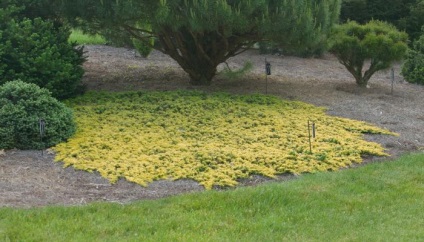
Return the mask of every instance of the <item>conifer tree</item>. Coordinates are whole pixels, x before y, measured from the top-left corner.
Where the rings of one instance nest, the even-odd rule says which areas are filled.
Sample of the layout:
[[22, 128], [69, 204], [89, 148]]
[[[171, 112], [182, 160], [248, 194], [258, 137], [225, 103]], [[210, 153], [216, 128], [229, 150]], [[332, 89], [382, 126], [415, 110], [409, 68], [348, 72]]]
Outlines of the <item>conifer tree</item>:
[[[358, 86], [363, 87], [367, 87], [369, 79], [378, 71], [386, 69], [390, 67], [394, 61], [401, 60], [404, 56], [407, 49], [407, 45], [408, 35], [404, 32], [399, 31], [392, 25], [388, 23], [374, 20], [367, 23], [368, 24], [361, 25], [354, 21], [350, 21], [344, 24], [337, 26], [334, 30], [330, 40], [331, 47], [330, 52], [334, 54], [342, 65], [353, 75]], [[365, 64], [369, 61], [369, 65]]]
[[[192, 85], [206, 85], [210, 84], [217, 71], [217, 66], [229, 58], [242, 52], [258, 41], [275, 41], [287, 48], [310, 48], [314, 45], [323, 43], [330, 28], [334, 22], [338, 20], [340, 4], [340, 0], [156, 0], [62, 0], [65, 16], [74, 23], [87, 23], [91, 29], [107, 29], [116, 33], [129, 34], [135, 38], [150, 44], [149, 38], [154, 38], [157, 43], [154, 47], [174, 59], [189, 74]], [[141, 21], [152, 28], [146, 29], [138, 27]]]

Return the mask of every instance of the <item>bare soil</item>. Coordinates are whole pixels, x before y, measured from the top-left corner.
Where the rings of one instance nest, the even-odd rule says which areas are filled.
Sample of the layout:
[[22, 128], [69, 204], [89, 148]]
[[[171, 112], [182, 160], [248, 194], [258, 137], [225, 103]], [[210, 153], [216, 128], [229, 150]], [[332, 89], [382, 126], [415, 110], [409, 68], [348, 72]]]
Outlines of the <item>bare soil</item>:
[[[223, 91], [233, 93], [266, 93], [286, 99], [303, 101], [328, 108], [328, 114], [365, 121], [398, 133], [400, 137], [381, 135], [366, 135], [367, 139], [382, 144], [394, 158], [404, 153], [424, 150], [424, 87], [405, 82], [400, 75], [400, 63], [394, 65], [394, 84], [392, 90], [391, 70], [376, 73], [371, 79], [369, 88], [363, 89], [357, 87], [353, 78], [341, 64], [330, 54], [320, 58], [303, 59], [295, 57], [271, 55], [261, 55], [255, 50], [248, 51], [228, 61], [230, 68], [241, 67], [245, 61], [251, 62], [254, 67], [251, 73], [239, 79], [231, 79], [219, 74], [209, 87], [193, 87], [188, 82], [188, 77], [173, 60], [159, 52], [154, 52], [147, 58], [142, 58], [135, 55], [133, 50], [106, 46], [86, 46], [88, 59], [85, 65], [84, 83], [88, 90], [122, 91], [131, 90], [173, 90], [180, 89], [212, 91]], [[0, 207], [33, 207], [51, 205], [78, 205], [98, 201], [105, 201], [123, 203], [144, 199], [154, 199], [183, 193], [204, 191], [203, 187], [191, 180], [165, 181], [155, 181], [145, 188], [122, 179], [112, 185], [98, 174], [75, 170], [71, 167], [63, 168], [62, 164], [54, 161], [54, 155], [50, 150], [38, 151], [9, 150], [0, 152]], [[272, 180], [259, 176], [253, 176], [240, 182], [240, 186], [249, 186]], [[264, 65], [265, 57], [272, 65], [272, 75], [267, 77], [264, 73]], [[366, 157], [364, 163], [382, 159], [375, 157]], [[289, 175], [282, 175], [276, 180], [286, 180], [294, 177]]]

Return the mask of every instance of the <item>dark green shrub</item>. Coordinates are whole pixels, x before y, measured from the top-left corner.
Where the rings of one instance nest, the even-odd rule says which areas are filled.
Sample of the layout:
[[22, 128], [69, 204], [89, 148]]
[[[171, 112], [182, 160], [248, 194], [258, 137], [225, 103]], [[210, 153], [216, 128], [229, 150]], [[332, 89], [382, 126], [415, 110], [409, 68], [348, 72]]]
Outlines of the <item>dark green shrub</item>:
[[[12, 81], [0, 86], [0, 149], [9, 149], [13, 148], [24, 149], [38, 149], [52, 146], [69, 138], [75, 131], [76, 127], [73, 118], [72, 110], [51, 96], [50, 92], [46, 89], [38, 87], [37, 85], [20, 81]], [[39, 119], [45, 120], [45, 135], [41, 143], [40, 137]]]
[[424, 85], [424, 33], [418, 40], [414, 42], [413, 48], [408, 51], [406, 59], [402, 67], [402, 75], [404, 76], [405, 80], [411, 83], [415, 83], [419, 84]]
[[82, 66], [84, 60], [82, 47], [76, 48], [75, 44], [69, 44], [68, 39], [71, 32], [67, 28], [54, 26], [53, 22], [40, 19], [42, 18], [28, 19], [21, 19], [18, 14], [21, 9], [12, 6], [0, 10], [0, 61], [2, 64], [0, 66], [0, 85], [10, 80], [22, 79], [26, 82], [36, 84], [51, 91], [53, 96], [60, 99], [68, 98], [77, 94], [81, 89], [81, 79], [84, 73]]

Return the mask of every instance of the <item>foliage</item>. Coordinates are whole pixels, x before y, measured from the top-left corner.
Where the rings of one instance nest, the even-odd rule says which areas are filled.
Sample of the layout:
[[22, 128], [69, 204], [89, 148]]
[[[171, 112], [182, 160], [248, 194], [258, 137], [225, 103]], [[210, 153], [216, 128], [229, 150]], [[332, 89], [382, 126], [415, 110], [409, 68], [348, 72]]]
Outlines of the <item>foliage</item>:
[[41, 18], [44, 20], [49, 20], [54, 22], [55, 27], [62, 26], [62, 22], [60, 18], [58, 10], [59, 8], [59, 1], [43, 0], [2, 0], [0, 3], [0, 8], [5, 9], [11, 6], [17, 6], [20, 10], [15, 15], [17, 19], [22, 20], [26, 18], [29, 19]]
[[417, 40], [422, 32], [420, 32], [420, 28], [424, 28], [424, 0], [418, 0], [417, 4], [412, 6], [411, 7], [411, 11], [410, 13], [404, 22], [404, 28], [406, 31], [410, 36], [412, 40]]
[[[12, 81], [0, 86], [0, 149], [9, 149], [13, 148], [24, 149], [37, 149], [52, 146], [64, 141], [72, 135], [75, 131], [75, 125], [73, 121], [73, 115], [71, 110], [51, 96], [49, 91], [38, 87], [37, 85], [20, 81]], [[45, 120], [45, 134], [42, 140], [40, 138], [39, 119]]]
[[406, 16], [410, 13], [410, 7], [414, 5], [421, 0], [417, 1], [418, 0], [344, 0], [342, 1], [340, 18], [343, 23], [349, 20], [358, 22], [364, 24], [368, 22], [373, 19], [388, 22], [394, 24], [398, 21]]
[[262, 42], [258, 42], [258, 45], [260, 54], [275, 54], [279, 55], [296, 56], [304, 58], [315, 57], [319, 57], [323, 55], [325, 51], [327, 51], [328, 48], [327, 43], [324, 42], [316, 44], [307, 48], [300, 49], [292, 48], [284, 49], [286, 48], [281, 48], [279, 45], [272, 42], [266, 41], [260, 41]]
[[[250, 1], [240, 0], [221, 0], [217, 1], [199, 0], [124, 1], [106, 0], [64, 0], [63, 10], [69, 20], [81, 20], [84, 24], [89, 23], [91, 29], [107, 30], [127, 38], [128, 34], [148, 45], [149, 39], [155, 38], [159, 44], [154, 47], [173, 58], [188, 74], [193, 85], [209, 85], [217, 72], [217, 66], [261, 40], [271, 40], [287, 50], [291, 48], [303, 50], [325, 43], [326, 35], [334, 22], [338, 19], [340, 0], [322, 0], [318, 1], [302, 0], [273, 1], [255, 0]], [[139, 27], [141, 23], [149, 28]]]
[[181, 195], [163, 199], [147, 200], [127, 204], [109, 203], [96, 203], [83, 206], [51, 206], [40, 208], [0, 208], [0, 238], [4, 241], [186, 241], [376, 241], [421, 241], [424, 236], [424, 222], [421, 211], [424, 206], [424, 169], [422, 169], [424, 153], [404, 156], [391, 162], [377, 162], [353, 169], [348, 169], [338, 172], [305, 175], [289, 181], [222, 191], [210, 191]]
[[[418, 40], [414, 42], [414, 44], [413, 49], [410, 49], [407, 54], [406, 60], [403, 65], [402, 68], [402, 74], [407, 81], [413, 83], [421, 84], [424, 85], [424, 33]], [[424, 26], [423, 29], [424, 31]]]
[[[331, 46], [330, 50], [355, 78], [357, 84], [362, 87], [366, 87], [371, 76], [377, 71], [389, 68], [394, 61], [399, 60], [404, 56], [407, 49], [407, 34], [399, 31], [393, 26], [384, 22], [378, 21], [371, 21], [365, 25], [361, 25], [353, 21], [350, 21], [345, 24], [336, 27], [330, 39]], [[370, 62], [367, 70], [363, 71], [367, 61]]]
[[372, 20], [378, 20], [388, 22], [396, 26], [398, 29], [406, 31], [412, 40], [415, 40], [419, 38], [421, 26], [424, 25], [424, 0], [342, 0], [340, 20], [344, 23], [349, 20], [355, 21], [361, 24], [364, 24]]
[[[153, 49], [155, 41], [153, 38], [148, 38], [148, 40], [144, 41], [139, 40], [141, 39], [136, 38], [132, 38], [132, 43], [134, 47], [141, 56], [145, 58], [148, 57]], [[139, 23], [135, 26], [138, 28], [140, 28], [148, 30], [150, 33], [152, 29], [151, 26], [145, 24]], [[150, 35], [147, 33], [140, 33], [143, 35]]]
[[368, 0], [342, 0], [340, 14], [340, 20], [343, 24], [344, 23], [350, 20], [351, 21], [355, 21], [361, 24], [365, 24], [371, 20], [369, 12], [367, 6]]
[[10, 80], [20, 79], [26, 82], [36, 84], [51, 91], [54, 97], [62, 99], [73, 96], [81, 89], [80, 82], [84, 72], [82, 66], [84, 60], [82, 47], [76, 48], [75, 44], [69, 44], [68, 39], [70, 32], [67, 28], [63, 27], [55, 28], [52, 22], [42, 20], [41, 18], [29, 19], [26, 18], [20, 19], [19, 14], [21, 9], [11, 6], [0, 10], [0, 60], [2, 64], [0, 66], [0, 85]]
[[[104, 93], [90, 93], [69, 102], [74, 110], [78, 127], [76, 135], [67, 142], [55, 147], [58, 161], [63, 161], [65, 165], [89, 171], [97, 171], [112, 182], [116, 182], [121, 176], [133, 182], [143, 185], [158, 179], [179, 179], [188, 178], [196, 180], [208, 189], [215, 185], [222, 186], [232, 186], [237, 184], [237, 179], [247, 177], [252, 174], [259, 174], [271, 177], [283, 173], [296, 173], [334, 170], [361, 162], [362, 154], [385, 155], [380, 145], [362, 140], [362, 133], [373, 133], [392, 134], [389, 132], [358, 121], [326, 116], [324, 108], [318, 108], [304, 103], [284, 101], [275, 97], [259, 95], [233, 96], [226, 94], [209, 94], [198, 92], [141, 92], [110, 94]], [[309, 149], [307, 123], [308, 119], [315, 121], [319, 129], [317, 138], [312, 141], [312, 154]]]
[[132, 39], [133, 39], [130, 35], [124, 32], [115, 30], [113, 29], [107, 29], [103, 30], [99, 30], [97, 31], [91, 30], [95, 33], [100, 35], [106, 39], [108, 45], [112, 46], [117, 47], [131, 48], [134, 47]]
[[[333, 26], [334, 23], [338, 22], [340, 9], [340, 1], [329, 0], [331, 1], [295, 1], [297, 6], [287, 9], [286, 12], [266, 24], [266, 28], [269, 34], [265, 40], [282, 50], [285, 54], [301, 56], [303, 57], [318, 56], [324, 53], [328, 48], [327, 40], [328, 34]], [[282, 22], [288, 23], [290, 24], [281, 24]]]

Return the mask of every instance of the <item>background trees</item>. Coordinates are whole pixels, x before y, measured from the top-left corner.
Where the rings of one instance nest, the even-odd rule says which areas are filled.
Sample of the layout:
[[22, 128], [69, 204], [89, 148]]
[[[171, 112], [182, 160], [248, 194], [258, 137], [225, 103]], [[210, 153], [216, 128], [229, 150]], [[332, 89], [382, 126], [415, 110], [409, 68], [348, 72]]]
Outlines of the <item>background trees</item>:
[[[205, 85], [210, 84], [217, 71], [217, 66], [229, 58], [242, 52], [246, 48], [261, 40], [273, 40], [287, 48], [311, 48], [318, 43], [322, 44], [333, 23], [338, 19], [340, 0], [321, 0], [317, 1], [301, 0], [276, 1], [272, 0], [218, 0], [214, 1], [200, 0], [122, 1], [108, 0], [63, 0], [63, 8], [66, 15], [74, 24], [88, 23], [90, 28], [101, 30], [107, 29], [117, 34], [122, 33], [129, 34], [133, 37], [147, 43], [150, 38], [155, 38], [159, 44], [155, 48], [168, 55], [178, 62], [181, 67], [187, 72], [193, 85]], [[151, 26], [151, 29], [141, 28], [140, 23], [146, 26]]]
[[355, 21], [361, 24], [364, 24], [374, 19], [388, 22], [396, 26], [398, 29], [406, 31], [412, 40], [419, 39], [421, 27], [424, 25], [424, 0], [344, 0], [342, 1], [340, 18], [341, 22], [345, 22], [349, 20]]
[[424, 84], [424, 26], [423, 29], [423, 33], [419, 39], [414, 42], [413, 48], [409, 50], [405, 61], [402, 67], [402, 74], [408, 82], [420, 84]]
[[3, 10], [11, 6], [15, 6], [20, 8], [19, 12], [14, 15], [21, 19], [26, 18], [31, 19], [40, 18], [44, 20], [51, 20], [57, 23], [61, 23], [59, 12], [59, 5], [60, 7], [59, 1], [41, 0], [3, 0], [0, 2], [0, 6]]
[[[357, 84], [362, 87], [366, 87], [371, 76], [376, 72], [383, 69], [389, 68], [393, 61], [401, 59], [404, 55], [407, 48], [407, 34], [399, 31], [393, 26], [384, 22], [378, 21], [371, 21], [365, 25], [361, 25], [353, 21], [351, 21], [335, 28], [334, 32], [330, 39], [331, 45], [330, 50], [355, 78]], [[366, 66], [368, 59], [370, 62], [367, 70], [363, 71]]]

